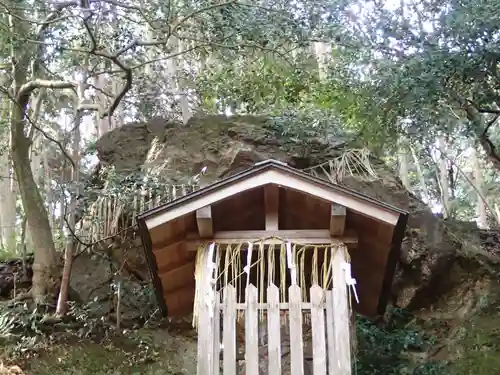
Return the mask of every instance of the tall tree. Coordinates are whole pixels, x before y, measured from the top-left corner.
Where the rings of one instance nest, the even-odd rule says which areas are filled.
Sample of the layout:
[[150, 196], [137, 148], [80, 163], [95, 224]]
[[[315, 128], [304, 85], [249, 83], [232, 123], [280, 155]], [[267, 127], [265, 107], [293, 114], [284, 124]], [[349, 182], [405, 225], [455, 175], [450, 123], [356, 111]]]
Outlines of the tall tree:
[[[326, 92], [338, 96], [339, 90], [344, 92], [342, 101], [332, 102], [346, 120], [358, 128], [367, 140], [380, 145], [390, 139], [394, 148], [398, 135], [407, 131], [398, 125], [401, 118], [413, 120], [411, 138], [430, 136], [432, 129], [447, 133], [462, 134], [479, 141], [489, 162], [500, 170], [500, 159], [497, 149], [497, 133], [500, 110], [498, 106], [500, 81], [497, 71], [500, 60], [499, 46], [500, 4], [495, 1], [415, 0], [393, 9], [383, 2], [373, 1], [350, 2], [344, 10], [348, 24], [344, 30], [344, 43], [337, 47], [338, 63]], [[354, 16], [354, 10], [362, 8], [371, 10]], [[450, 122], [456, 115], [460, 120]]]
[[[59, 107], [59, 116], [68, 108], [80, 116], [86, 116], [90, 111], [97, 112], [104, 132], [104, 123], [113, 123], [112, 119], [120, 104], [125, 104], [120, 115], [133, 118], [145, 101], [141, 96], [143, 88], [140, 79], [134, 87], [134, 78], [139, 78], [147, 65], [152, 65], [154, 72], [161, 71], [163, 62], [170, 64], [169, 86], [174, 89], [169, 97], [175, 103], [179, 95], [193, 95], [188, 83], [196, 76], [201, 55], [212, 54], [216, 61], [229, 58], [250, 65], [248, 57], [257, 52], [261, 56], [285, 56], [297, 46], [316, 36], [314, 31], [324, 21], [318, 20], [317, 13], [325, 14], [336, 5], [329, 1], [301, 1], [291, 4], [285, 0], [277, 1], [244, 2], [240, 1], [215, 2], [202, 0], [194, 2], [126, 1], [95, 0], [55, 2], [49, 5], [29, 0], [8, 0], [2, 4], [9, 28], [5, 46], [1, 47], [2, 68], [10, 70], [9, 83], [1, 86], [1, 90], [11, 101], [9, 118], [12, 143], [10, 151], [30, 234], [34, 245], [35, 257], [32, 295], [37, 302], [44, 301], [60, 283], [59, 263], [48, 214], [31, 163], [39, 164], [37, 157], [32, 158], [32, 133], [38, 133], [57, 145], [58, 151], [74, 167], [67, 149], [68, 139], [59, 140], [34, 121], [32, 111], [36, 104], [34, 100], [42, 90], [47, 90], [46, 104], [57, 98], [69, 108]], [[165, 97], [160, 80], [150, 76], [148, 81], [156, 83], [156, 93], [150, 98], [158, 110], [164, 111]], [[79, 74], [83, 61], [88, 61], [89, 73], [84, 79]], [[186, 101], [180, 99], [183, 118], [188, 118]], [[43, 120], [47, 122], [51, 115], [41, 102]], [[66, 178], [67, 169], [60, 168], [61, 181]], [[67, 97], [78, 96], [76, 108]], [[152, 30], [145, 39], [143, 31], [148, 28]], [[151, 49], [155, 49], [155, 57], [148, 53]], [[51, 164], [47, 157], [43, 165]], [[61, 204], [66, 204], [65, 199], [61, 197]], [[178, 61], [182, 56], [182, 68]]]

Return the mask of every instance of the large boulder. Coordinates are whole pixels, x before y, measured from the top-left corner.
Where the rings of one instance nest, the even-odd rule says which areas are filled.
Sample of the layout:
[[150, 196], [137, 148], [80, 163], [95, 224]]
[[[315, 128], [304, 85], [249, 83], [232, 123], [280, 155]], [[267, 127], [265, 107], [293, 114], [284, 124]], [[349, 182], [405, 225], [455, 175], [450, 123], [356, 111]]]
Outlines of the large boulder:
[[[185, 125], [162, 119], [155, 119], [147, 123], [131, 123], [109, 132], [99, 139], [96, 145], [99, 159], [103, 167], [112, 166], [114, 170], [124, 174], [140, 171], [159, 176], [172, 183], [186, 183], [204, 167], [208, 168], [204, 183], [208, 183], [249, 167], [258, 161], [271, 158], [283, 161], [298, 169], [304, 169], [323, 164], [328, 172], [335, 168], [328, 169], [328, 162], [337, 159], [356, 146], [353, 140], [328, 137], [312, 137], [297, 139], [282, 134], [273, 121], [262, 117], [240, 116], [229, 117], [221, 116], [196, 116]], [[477, 231], [466, 230], [470, 238], [466, 244], [457, 240], [456, 234], [464, 229], [451, 228], [417, 197], [406, 190], [394, 173], [383, 162], [370, 157], [370, 165], [374, 173], [368, 172], [360, 174], [349, 174], [339, 177], [334, 173], [327, 176], [323, 173], [324, 168], [309, 170], [372, 197], [409, 211], [410, 215], [407, 232], [403, 243], [400, 262], [394, 285], [394, 303], [402, 307], [419, 308], [433, 301], [436, 295], [447, 284], [446, 279], [463, 246], [468, 246], [473, 242], [484, 253], [490, 253], [488, 246], [483, 245]], [[136, 268], [145, 269], [145, 263], [139, 264], [142, 255], [135, 255]], [[346, 157], [341, 160], [357, 160]]]
[[273, 121], [263, 117], [241, 116], [228, 117], [224, 116], [195, 116], [185, 125], [157, 118], [147, 123], [131, 123], [109, 132], [99, 139], [96, 145], [98, 156], [102, 164], [114, 166], [117, 171], [128, 172], [145, 169], [152, 173], [161, 173], [168, 176], [172, 182], [181, 182], [198, 173], [203, 166], [208, 166], [208, 178], [219, 178], [248, 167], [258, 161], [271, 158], [285, 161], [296, 168], [303, 168], [320, 163], [338, 154], [338, 150], [347, 142], [341, 138], [329, 139], [312, 138], [296, 140], [281, 136]]

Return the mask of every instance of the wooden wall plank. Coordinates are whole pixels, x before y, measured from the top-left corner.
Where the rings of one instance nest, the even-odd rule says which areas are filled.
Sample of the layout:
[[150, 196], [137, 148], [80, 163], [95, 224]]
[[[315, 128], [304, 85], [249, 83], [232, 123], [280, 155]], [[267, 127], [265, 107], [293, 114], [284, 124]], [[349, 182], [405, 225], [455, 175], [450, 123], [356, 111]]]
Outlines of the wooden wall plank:
[[188, 314], [192, 313], [195, 293], [195, 286], [194, 282], [190, 285], [186, 285], [174, 291], [164, 294], [164, 297], [168, 307], [168, 316], [184, 316]]
[[247, 297], [246, 295], [247, 307], [245, 317], [245, 355], [246, 375], [259, 375], [258, 334], [258, 311], [257, 307], [258, 297], [258, 293], [257, 288], [251, 284], [246, 289]]
[[212, 206], [212, 216], [214, 224], [214, 231], [243, 230], [261, 230], [265, 228], [265, 218], [264, 195], [261, 188], [256, 188], [243, 193], [218, 202]]
[[224, 301], [223, 324], [223, 375], [236, 375], [236, 289], [231, 285], [229, 285], [224, 288]]
[[303, 344], [302, 325], [301, 290], [298, 285], [293, 285], [289, 287], [290, 308], [289, 312], [290, 342], [291, 372], [294, 375], [304, 375], [304, 367]]
[[180, 267], [166, 273], [158, 274], [162, 282], [164, 294], [168, 294], [169, 292], [177, 289], [185, 285], [190, 285], [194, 283], [194, 279], [195, 261], [184, 264], [182, 267]]
[[172, 254], [173, 258], [168, 260], [167, 256], [162, 256], [162, 261], [161, 265], [158, 261], [158, 275], [165, 274], [179, 268], [193, 261], [195, 261], [196, 257], [196, 253], [192, 251], [188, 252], [189, 251], [184, 251], [180, 252], [176, 252]]
[[280, 319], [279, 296], [279, 288], [275, 285], [271, 285], [267, 288], [268, 310], [267, 314], [268, 324], [268, 362], [269, 374], [281, 374], [281, 346]]

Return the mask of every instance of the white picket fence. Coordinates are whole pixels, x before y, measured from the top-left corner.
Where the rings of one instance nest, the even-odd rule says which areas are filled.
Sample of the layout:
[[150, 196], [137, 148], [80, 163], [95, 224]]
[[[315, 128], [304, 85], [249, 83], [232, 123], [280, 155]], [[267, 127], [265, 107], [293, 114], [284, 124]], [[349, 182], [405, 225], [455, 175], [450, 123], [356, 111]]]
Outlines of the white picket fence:
[[[307, 311], [310, 315], [312, 334], [312, 367], [314, 375], [351, 375], [351, 355], [348, 296], [345, 284], [341, 283], [339, 287], [324, 291], [319, 285], [313, 285], [310, 289], [310, 302], [302, 302], [300, 286], [296, 285], [289, 286], [289, 303], [279, 303], [279, 288], [271, 284], [267, 289], [267, 303], [258, 303], [258, 289], [252, 285], [247, 286], [245, 303], [236, 303], [236, 289], [230, 284], [222, 290], [223, 300], [219, 291], [212, 302], [204, 303], [200, 307], [198, 338], [198, 362], [197, 375], [220, 375], [237, 375], [237, 359], [236, 320], [239, 309], [244, 311], [245, 333], [245, 375], [262, 375], [261, 358], [259, 354], [259, 318], [263, 316], [258, 310], [264, 310], [267, 321], [267, 355], [268, 375], [282, 374], [284, 370], [282, 364], [281, 316], [285, 315], [289, 318], [290, 368], [286, 373], [292, 375], [305, 375], [304, 359], [303, 314]], [[221, 312], [223, 324], [221, 328]]]

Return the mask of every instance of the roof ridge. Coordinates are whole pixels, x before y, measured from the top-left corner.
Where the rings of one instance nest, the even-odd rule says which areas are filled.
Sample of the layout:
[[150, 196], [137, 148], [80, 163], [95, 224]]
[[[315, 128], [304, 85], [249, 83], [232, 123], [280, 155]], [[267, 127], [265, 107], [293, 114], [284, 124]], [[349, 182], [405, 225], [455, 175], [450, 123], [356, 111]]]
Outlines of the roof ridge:
[[278, 164], [283, 166], [290, 167], [287, 163], [276, 159], [267, 159], [254, 163], [254, 166], [258, 166], [266, 164]]

